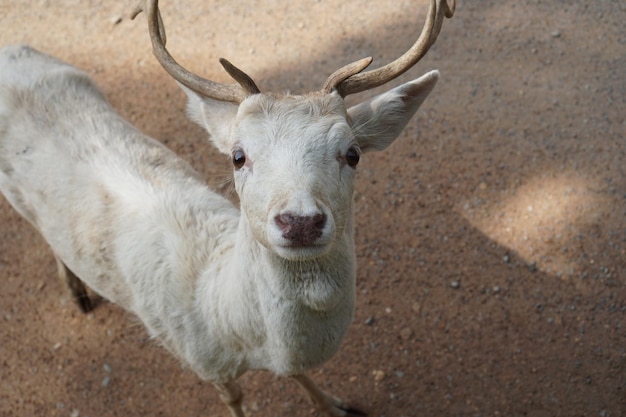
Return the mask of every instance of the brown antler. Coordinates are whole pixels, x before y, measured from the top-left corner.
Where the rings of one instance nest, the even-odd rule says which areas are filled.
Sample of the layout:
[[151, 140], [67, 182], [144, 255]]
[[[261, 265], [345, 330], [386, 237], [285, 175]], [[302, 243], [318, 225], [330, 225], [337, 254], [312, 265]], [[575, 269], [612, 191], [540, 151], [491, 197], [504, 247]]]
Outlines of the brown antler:
[[[229, 74], [239, 84], [223, 84], [202, 78], [190, 72], [177, 63], [165, 48], [166, 38], [165, 31], [158, 6], [158, 0], [146, 0], [145, 5], [150, 36], [153, 48], [153, 53], [164, 69], [177, 81], [198, 94], [218, 100], [239, 103], [249, 96], [260, 92], [253, 80], [245, 73], [223, 58], [219, 60]], [[144, 9], [144, 5], [140, 3], [130, 16], [134, 19]]]
[[321, 90], [327, 93], [337, 90], [342, 97], [377, 87], [401, 75], [418, 62], [435, 42], [440, 31], [444, 17], [451, 18], [454, 13], [456, 5], [455, 0], [450, 0], [450, 7], [446, 0], [430, 0], [430, 5], [426, 22], [419, 37], [413, 46], [398, 59], [380, 68], [363, 73], [359, 72], [367, 66], [358, 65], [362, 60], [347, 65], [334, 72], [327, 80]]

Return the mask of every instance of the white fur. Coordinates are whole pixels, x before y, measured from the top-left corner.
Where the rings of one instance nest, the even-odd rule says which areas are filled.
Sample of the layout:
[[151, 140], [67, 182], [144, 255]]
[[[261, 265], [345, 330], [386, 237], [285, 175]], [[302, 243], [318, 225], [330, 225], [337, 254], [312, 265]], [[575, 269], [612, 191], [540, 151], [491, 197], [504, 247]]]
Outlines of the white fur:
[[[353, 235], [353, 185], [355, 169], [345, 163], [345, 154], [352, 145], [364, 151], [385, 149], [399, 134], [436, 83], [436, 71], [347, 110], [340, 95], [315, 93], [304, 96], [253, 95], [238, 105], [206, 99], [186, 90], [191, 118], [204, 126], [220, 151], [230, 154], [234, 147], [246, 153], [246, 166], [233, 172], [242, 210], [209, 189], [187, 164], [162, 145], [137, 130], [118, 116], [83, 72], [27, 47], [6, 47], [0, 51], [0, 190], [18, 211], [39, 230], [59, 259], [96, 292], [136, 314], [152, 334], [202, 378], [219, 384], [234, 416], [242, 415], [232, 381], [249, 369], [266, 369], [282, 375], [294, 376], [329, 415], [347, 415], [341, 402], [315, 392], [299, 374], [326, 361], [336, 352], [353, 316], [355, 300], [355, 261]], [[314, 245], [292, 245], [277, 225], [275, 217], [286, 212], [302, 216], [325, 215], [327, 219]]]

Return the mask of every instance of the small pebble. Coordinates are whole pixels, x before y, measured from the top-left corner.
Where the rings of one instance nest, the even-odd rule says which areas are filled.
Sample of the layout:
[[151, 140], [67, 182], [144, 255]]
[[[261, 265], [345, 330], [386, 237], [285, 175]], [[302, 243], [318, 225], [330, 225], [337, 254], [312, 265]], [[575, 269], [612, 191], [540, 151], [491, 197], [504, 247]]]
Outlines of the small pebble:
[[561, 36], [561, 32], [557, 30], [555, 30], [551, 32], [551, 36], [554, 38], [559, 38]]
[[101, 382], [101, 385], [106, 388], [107, 387], [109, 386], [110, 382], [110, 377], [107, 376], [103, 378]]
[[450, 283], [451, 288], [456, 289], [458, 289], [460, 286], [460, 282], [455, 280]]
[[112, 367], [108, 364], [105, 363], [103, 366], [104, 371], [108, 373], [110, 373], [112, 371]]
[[373, 324], [375, 320], [374, 317], [368, 317], [364, 322], [364, 324], [368, 325], [368, 326]]
[[402, 339], [406, 341], [410, 339], [411, 338], [413, 333], [411, 329], [409, 328], [405, 328], [400, 331], [400, 335]]
[[413, 303], [412, 308], [413, 312], [416, 313], [420, 313], [421, 307], [422, 306], [418, 303]]
[[373, 370], [372, 373], [376, 382], [380, 382], [381, 381], [385, 378], [385, 374], [384, 371], [380, 370]]

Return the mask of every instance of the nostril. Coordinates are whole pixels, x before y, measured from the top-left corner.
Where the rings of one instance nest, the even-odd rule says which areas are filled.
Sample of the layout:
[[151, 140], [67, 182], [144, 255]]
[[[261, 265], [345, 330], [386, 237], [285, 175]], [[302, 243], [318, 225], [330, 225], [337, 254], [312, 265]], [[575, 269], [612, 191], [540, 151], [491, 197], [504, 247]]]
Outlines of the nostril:
[[324, 228], [326, 223], [327, 217], [325, 214], [321, 213], [314, 216], [313, 215], [313, 220], [314, 226], [320, 230]]
[[294, 244], [302, 246], [306, 246], [314, 244], [316, 240], [322, 236], [327, 220], [327, 216], [323, 213], [319, 213], [313, 216], [298, 216], [288, 212], [275, 216], [275, 222], [281, 231], [282, 237], [289, 240]]

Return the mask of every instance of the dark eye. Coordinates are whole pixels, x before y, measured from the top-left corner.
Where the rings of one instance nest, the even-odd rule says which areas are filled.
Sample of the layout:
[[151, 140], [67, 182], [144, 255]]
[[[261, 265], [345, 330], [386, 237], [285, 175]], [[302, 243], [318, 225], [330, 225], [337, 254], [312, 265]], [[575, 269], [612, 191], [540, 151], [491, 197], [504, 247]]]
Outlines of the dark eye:
[[348, 150], [346, 154], [346, 161], [349, 166], [353, 168], [356, 167], [360, 159], [360, 155], [358, 149], [353, 146], [348, 149]]
[[238, 170], [243, 167], [246, 161], [246, 157], [244, 151], [240, 149], [235, 149], [232, 154], [232, 158], [233, 166]]

